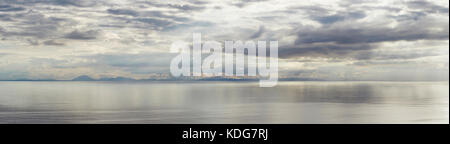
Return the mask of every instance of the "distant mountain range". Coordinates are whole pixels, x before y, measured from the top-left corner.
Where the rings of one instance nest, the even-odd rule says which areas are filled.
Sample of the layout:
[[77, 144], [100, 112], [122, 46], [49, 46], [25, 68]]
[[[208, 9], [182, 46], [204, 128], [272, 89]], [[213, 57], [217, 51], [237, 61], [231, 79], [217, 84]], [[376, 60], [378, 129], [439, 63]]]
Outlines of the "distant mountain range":
[[84, 75], [77, 77], [71, 80], [74, 81], [94, 81], [96, 80], [88, 76]]
[[[109, 78], [105, 78], [95, 79], [85, 75], [83, 75], [76, 78], [72, 79], [72, 81], [258, 81], [261, 79], [255, 78], [244, 78], [238, 77], [234, 78], [224, 77], [198, 77], [194, 78], [190, 77], [183, 77], [164, 79], [142, 79], [138, 80], [130, 78], [123, 77]], [[319, 79], [303, 78], [280, 78], [279, 81], [323, 81]]]
[[135, 79], [123, 77], [107, 78], [105, 78], [95, 79], [85, 75], [84, 75], [77, 77], [71, 80], [74, 81], [136, 81]]
[[[151, 79], [139, 79], [139, 80], [131, 78], [123, 77], [106, 78], [102, 78], [96, 79], [86, 75], [82, 75], [70, 80], [65, 80], [45, 79], [27, 79], [7, 80], [0, 80], [1, 81], [259, 81], [259, 79], [257, 78], [227, 77], [181, 77], [175, 78], [155, 79], [157, 78]], [[279, 81], [323, 81], [319, 79], [299, 78], [280, 78]]]
[[141, 79], [137, 80], [132, 78], [122, 77], [109, 78], [105, 78], [95, 79], [85, 75], [83, 75], [70, 80], [73, 81], [255, 81], [260, 79], [250, 78], [235, 78], [215, 77], [204, 77], [206, 78], [200, 77], [194, 77], [196, 78], [190, 77], [180, 77], [176, 78], [156, 79]]

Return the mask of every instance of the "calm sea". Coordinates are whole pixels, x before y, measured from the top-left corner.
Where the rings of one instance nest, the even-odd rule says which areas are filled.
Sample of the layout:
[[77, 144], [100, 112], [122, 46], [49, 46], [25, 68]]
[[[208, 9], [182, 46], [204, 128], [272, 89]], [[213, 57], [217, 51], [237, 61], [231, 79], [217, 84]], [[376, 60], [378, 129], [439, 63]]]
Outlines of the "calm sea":
[[203, 82], [185, 83], [169, 82], [165, 83], [157, 82], [0, 82], [0, 123], [184, 123], [212, 123], [216, 124], [225, 123], [272, 123], [276, 124], [287, 123], [444, 123], [449, 124], [449, 82], [280, 82], [278, 86], [271, 88], [259, 88], [258, 83], [248, 82]]

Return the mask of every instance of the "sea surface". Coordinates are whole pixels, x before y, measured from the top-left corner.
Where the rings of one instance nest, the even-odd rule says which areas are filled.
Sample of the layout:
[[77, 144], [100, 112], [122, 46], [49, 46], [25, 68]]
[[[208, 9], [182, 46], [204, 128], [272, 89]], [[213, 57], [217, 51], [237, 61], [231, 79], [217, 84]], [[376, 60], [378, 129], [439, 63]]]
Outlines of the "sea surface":
[[260, 88], [257, 82], [97, 82], [50, 82], [27, 82], [23, 81], [11, 82], [2, 81], [0, 85], [0, 123], [121, 123], [187, 124], [210, 123], [214, 124], [233, 123], [282, 124], [287, 123], [304, 124], [327, 123], [325, 124], [346, 123], [358, 124], [373, 123], [449, 123], [449, 82], [279, 82], [278, 86], [270, 88]]

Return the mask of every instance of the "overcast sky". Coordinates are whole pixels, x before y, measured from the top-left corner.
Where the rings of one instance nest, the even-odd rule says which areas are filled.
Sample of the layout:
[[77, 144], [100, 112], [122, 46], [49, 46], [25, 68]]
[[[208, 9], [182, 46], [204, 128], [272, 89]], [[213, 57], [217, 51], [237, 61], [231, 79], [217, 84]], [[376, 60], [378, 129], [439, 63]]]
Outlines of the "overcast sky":
[[192, 32], [201, 32], [204, 40], [224, 41], [229, 40], [279, 40], [279, 68], [281, 77], [289, 77], [312, 78], [330, 80], [448, 80], [449, 72], [449, 7], [448, 0], [435, 0], [431, 1], [421, 0], [410, 1], [396, 0], [319, 0], [315, 1], [299, 0], [167, 0], [160, 1], [146, 0], [0, 0], [0, 80], [26, 79], [71, 79], [80, 75], [88, 75], [94, 77], [119, 77], [145, 78], [160, 73], [169, 73], [170, 60], [175, 56], [169, 53], [170, 43], [179, 40], [192, 41]]

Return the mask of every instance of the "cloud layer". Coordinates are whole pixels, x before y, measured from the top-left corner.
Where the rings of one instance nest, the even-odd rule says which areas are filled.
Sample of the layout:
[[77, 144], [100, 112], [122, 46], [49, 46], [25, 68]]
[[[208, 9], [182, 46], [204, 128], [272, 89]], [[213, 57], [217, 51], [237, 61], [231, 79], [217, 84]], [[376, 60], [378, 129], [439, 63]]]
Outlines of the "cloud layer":
[[281, 77], [295, 77], [334, 80], [448, 80], [449, 38], [449, 1], [407, 0], [401, 1], [379, 0], [332, 0], [308, 2], [295, 0], [288, 0], [281, 2], [274, 0], [234, 0], [218, 1], [196, 0], [166, 0], [162, 1], [128, 0], [0, 0], [0, 80], [21, 79], [69, 79], [81, 75], [90, 75], [94, 77], [119, 77], [146, 78], [156, 75], [169, 73], [168, 68], [173, 55], [168, 53], [171, 42], [179, 40], [191, 41], [193, 32], [201, 32], [204, 40], [279, 40], [280, 72]]

